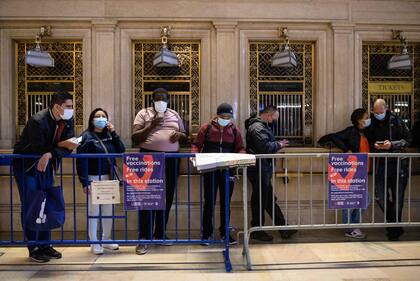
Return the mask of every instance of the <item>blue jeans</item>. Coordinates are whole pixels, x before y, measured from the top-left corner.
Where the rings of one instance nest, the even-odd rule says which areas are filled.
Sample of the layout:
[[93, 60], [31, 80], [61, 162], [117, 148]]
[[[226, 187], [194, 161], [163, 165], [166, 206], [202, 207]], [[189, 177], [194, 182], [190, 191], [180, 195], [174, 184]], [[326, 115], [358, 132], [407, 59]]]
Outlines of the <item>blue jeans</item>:
[[[40, 188], [35, 176], [29, 173], [25, 172], [23, 167], [18, 164], [14, 164], [13, 170], [19, 193], [21, 204], [21, 220], [23, 231], [27, 240], [32, 242], [35, 241], [41, 243], [28, 244], [28, 249], [30, 253], [36, 248], [43, 248], [49, 246], [45, 241], [49, 241], [51, 236], [51, 231], [37, 231], [31, 230], [26, 228], [25, 215], [25, 207], [28, 203], [30, 199], [26, 195], [26, 190], [35, 190]], [[53, 175], [52, 171], [48, 174], [51, 175], [49, 182], [53, 182]], [[31, 169], [37, 169], [35, 167]]]
[[[342, 212], [342, 223], [345, 224], [349, 223], [352, 224], [360, 223], [360, 210], [362, 209], [343, 209]], [[354, 229], [346, 229], [346, 232], [350, 232]]]

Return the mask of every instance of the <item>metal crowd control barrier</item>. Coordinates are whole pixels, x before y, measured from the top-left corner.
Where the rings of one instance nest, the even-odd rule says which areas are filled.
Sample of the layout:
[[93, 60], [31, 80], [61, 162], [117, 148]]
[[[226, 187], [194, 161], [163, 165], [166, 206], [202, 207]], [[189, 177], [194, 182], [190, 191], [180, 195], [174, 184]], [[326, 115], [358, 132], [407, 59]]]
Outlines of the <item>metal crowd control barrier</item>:
[[[52, 231], [48, 240], [42, 241], [37, 239], [29, 240], [25, 237], [25, 223], [20, 227], [20, 216], [14, 214], [14, 205], [18, 205], [22, 211], [25, 207], [16, 197], [16, 185], [14, 179], [14, 168], [13, 161], [20, 160], [20, 164], [24, 166], [25, 161], [40, 157], [36, 156], [5, 154], [0, 154], [0, 164], [3, 170], [7, 170], [9, 196], [8, 197], [10, 215], [8, 221], [3, 220], [1, 225], [7, 229], [0, 232], [0, 246], [27, 245], [41, 244], [66, 245], [108, 244], [115, 243], [123, 245], [148, 244], [160, 245], [165, 244], [182, 244], [187, 245], [202, 244], [221, 245], [225, 268], [228, 273], [232, 270], [229, 253], [230, 220], [229, 179], [229, 169], [223, 170], [226, 187], [225, 200], [226, 205], [225, 226], [225, 236], [217, 240], [214, 235], [206, 239], [203, 235], [203, 175], [200, 175], [199, 184], [192, 185], [191, 170], [189, 158], [195, 154], [168, 153], [164, 155], [166, 161], [171, 159], [175, 161], [175, 182], [166, 182], [174, 186], [174, 200], [170, 215], [175, 221], [172, 229], [164, 229], [163, 238], [158, 238], [140, 239], [140, 216], [138, 212], [127, 211], [119, 205], [112, 205], [112, 215], [108, 216], [102, 215], [102, 208], [99, 208], [99, 216], [89, 216], [88, 203], [88, 194], [84, 195], [86, 199], [86, 212], [81, 214], [77, 211], [81, 204], [77, 202], [77, 196], [82, 190], [81, 186], [77, 187], [78, 181], [76, 170], [76, 161], [82, 161], [86, 162], [84, 176], [88, 175], [88, 159], [100, 159], [109, 158], [113, 163], [124, 156], [121, 154], [72, 154], [65, 157], [69, 159], [71, 173], [67, 174], [63, 173], [63, 159], [60, 160], [55, 176], [56, 183], [63, 187], [65, 200], [70, 201], [66, 206], [66, 212], [72, 213], [71, 216], [66, 216], [66, 224], [59, 229]], [[102, 219], [112, 219], [112, 240], [103, 240], [101, 235], [102, 229]], [[100, 235], [98, 240], [89, 240], [89, 224], [91, 219], [99, 219], [99, 229]], [[185, 185], [179, 185], [179, 177], [180, 159], [187, 159], [185, 167], [187, 179]], [[194, 190], [195, 197], [199, 196], [200, 218], [193, 218], [192, 205], [192, 194]], [[138, 219], [131, 220], [130, 226], [137, 221], [137, 228], [133, 231], [129, 231], [129, 219], [136, 215]], [[86, 220], [86, 226], [81, 230], [77, 223], [82, 215]], [[198, 220], [200, 233], [194, 233], [192, 224], [196, 224]], [[186, 200], [183, 205], [188, 209], [181, 214], [181, 200]], [[1, 192], [3, 198], [7, 198], [7, 191], [2, 187]], [[182, 214], [186, 220], [186, 225], [181, 225]], [[153, 223], [151, 223], [148, 232], [153, 233]], [[213, 206], [213, 227], [215, 220], [215, 209]], [[214, 180], [212, 182], [212, 192], [215, 192]], [[116, 231], [116, 223], [123, 232]], [[180, 198], [180, 193], [186, 194], [186, 198]], [[163, 220], [166, 221], [165, 212], [163, 212]], [[168, 238], [167, 233], [175, 236]], [[112, 171], [111, 179], [115, 176]], [[71, 188], [71, 193], [67, 190]], [[70, 175], [70, 184], [68, 180]]]
[[[258, 173], [257, 186], [252, 189], [259, 202], [257, 204], [257, 215], [254, 208], [254, 215], [260, 223], [249, 227], [248, 206], [248, 180], [251, 168], [244, 168], [243, 191], [244, 235], [243, 255], [245, 256], [247, 270], [252, 270], [252, 264], [249, 244], [252, 233], [259, 231], [277, 231], [307, 229], [343, 229], [385, 227], [407, 227], [420, 226], [420, 219], [418, 215], [414, 218], [413, 205], [413, 191], [412, 187], [413, 175], [413, 160], [420, 157], [419, 153], [374, 153], [368, 154], [369, 164], [369, 207], [365, 212], [358, 208], [360, 217], [359, 223], [350, 223], [350, 209], [343, 210], [343, 216], [347, 216], [347, 223], [339, 222], [340, 212], [336, 209], [328, 209], [328, 153], [297, 153], [293, 154], [281, 154], [257, 155], [257, 163], [254, 172]], [[276, 225], [276, 204], [280, 204], [284, 215], [284, 225]], [[271, 194], [266, 187], [262, 188], [262, 182], [261, 178], [270, 174], [274, 175], [269, 180], [273, 190]], [[272, 223], [264, 226], [261, 222], [266, 210], [272, 213]], [[270, 195], [269, 203], [265, 205], [265, 211], [258, 207], [262, 205], [262, 195], [268, 191]], [[270, 171], [261, 170], [261, 162], [265, 159], [273, 162]], [[288, 182], [290, 177], [296, 177], [295, 183]], [[283, 181], [276, 180], [276, 175], [284, 177]], [[275, 202], [280, 193], [282, 200]], [[394, 200], [397, 193], [400, 200]], [[315, 177], [318, 177], [318, 182], [314, 184]], [[406, 206], [403, 211], [402, 204]], [[375, 206], [375, 201], [379, 206]]]

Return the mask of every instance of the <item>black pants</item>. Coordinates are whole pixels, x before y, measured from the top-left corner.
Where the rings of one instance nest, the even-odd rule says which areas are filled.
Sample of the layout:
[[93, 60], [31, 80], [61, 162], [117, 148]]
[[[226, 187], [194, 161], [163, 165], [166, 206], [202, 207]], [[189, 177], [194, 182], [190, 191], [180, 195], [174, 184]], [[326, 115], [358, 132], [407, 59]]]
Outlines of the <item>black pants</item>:
[[[405, 191], [408, 181], [408, 163], [406, 159], [400, 161], [399, 173], [396, 159], [388, 159], [387, 168], [387, 173], [385, 173], [385, 159], [378, 159], [377, 168], [375, 172], [375, 195], [377, 203], [384, 213], [386, 205], [386, 221], [391, 223], [394, 222], [401, 222]], [[402, 227], [391, 227], [387, 229], [389, 236], [399, 237], [402, 233]], [[397, 204], [398, 206], [398, 217], [397, 214]], [[398, 179], [398, 187], [397, 184], [397, 177]], [[384, 184], [386, 179], [386, 185]], [[396, 193], [398, 188], [398, 194]]]
[[[202, 232], [203, 239], [207, 239], [212, 236], [213, 232], [213, 219], [214, 209], [216, 202], [217, 194], [218, 190], [220, 190], [219, 194], [220, 198], [220, 219], [221, 225], [219, 229], [221, 237], [224, 237], [226, 229], [226, 213], [227, 211], [230, 219], [230, 208], [226, 211], [226, 202], [225, 198], [227, 190], [226, 185], [225, 170], [217, 170], [212, 172], [206, 173], [204, 175], [204, 199], [203, 222], [203, 234]], [[233, 192], [234, 185], [233, 170], [229, 170], [229, 205], [230, 207], [230, 202]]]
[[[257, 166], [249, 169], [248, 175], [252, 186], [251, 205], [252, 211], [252, 215], [251, 226], [263, 226], [265, 222], [265, 210], [273, 220], [273, 199], [274, 201], [274, 221], [275, 225], [285, 225], [285, 220], [282, 212], [279, 205], [277, 203], [277, 197], [275, 196], [273, 197], [273, 187], [271, 182], [273, 174], [272, 173], [272, 169], [268, 168], [264, 169], [261, 169], [261, 175], [259, 172], [259, 167]], [[261, 193], [259, 188], [260, 186], [260, 177], [261, 179]]]
[[[165, 176], [166, 198], [166, 210], [157, 210], [155, 211], [151, 210], [139, 211], [140, 226], [139, 233], [139, 238], [148, 240], [153, 238], [158, 239], [164, 239], [166, 234], [166, 228], [169, 216], [173, 201], [176, 183], [177, 183], [179, 171], [179, 159], [173, 158], [165, 158]], [[150, 152], [143, 149], [142, 148], [141, 152]]]
[[[29, 174], [24, 172], [23, 164], [22, 166], [21, 163], [22, 161], [15, 161], [13, 169], [15, 178], [17, 185], [19, 193], [21, 204], [21, 219], [22, 227], [24, 231], [25, 237], [28, 241], [39, 241], [39, 244], [32, 244], [27, 246], [29, 251], [32, 252], [36, 248], [43, 248], [49, 246], [45, 241], [50, 241], [51, 232], [50, 230], [40, 231], [31, 230], [26, 227], [25, 218], [26, 207], [30, 199], [26, 194], [26, 191], [30, 189], [33, 190], [40, 189], [39, 184], [34, 175]], [[52, 177], [49, 181], [53, 182]], [[53, 175], [52, 171], [50, 174]]]

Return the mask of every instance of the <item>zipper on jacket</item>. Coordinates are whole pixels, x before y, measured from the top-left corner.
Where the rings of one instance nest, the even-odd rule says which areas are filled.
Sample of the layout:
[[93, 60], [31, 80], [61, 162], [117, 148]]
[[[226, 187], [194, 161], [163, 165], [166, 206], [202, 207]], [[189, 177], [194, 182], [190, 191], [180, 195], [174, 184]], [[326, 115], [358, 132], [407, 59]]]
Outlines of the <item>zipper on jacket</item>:
[[220, 153], [224, 152], [222, 150], [223, 136], [223, 129], [225, 128], [221, 127], [220, 143]]

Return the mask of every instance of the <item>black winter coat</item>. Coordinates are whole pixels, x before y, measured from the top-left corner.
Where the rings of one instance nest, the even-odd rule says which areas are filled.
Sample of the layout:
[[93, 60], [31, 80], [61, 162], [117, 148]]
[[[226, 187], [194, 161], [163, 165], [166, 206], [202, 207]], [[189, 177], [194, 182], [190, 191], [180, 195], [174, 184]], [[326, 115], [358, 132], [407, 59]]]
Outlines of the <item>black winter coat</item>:
[[[246, 149], [247, 153], [252, 154], [273, 154], [281, 149], [281, 144], [277, 142], [273, 132], [266, 122], [264, 122], [261, 118], [257, 117], [250, 117], [245, 123], [245, 127], [247, 131], [246, 136]], [[271, 159], [261, 159], [261, 169], [267, 172], [272, 170], [272, 163]], [[259, 162], [257, 159], [257, 166]]]
[[338, 132], [326, 135], [320, 138], [318, 142], [321, 146], [325, 146], [326, 144], [331, 143], [335, 146], [340, 149], [344, 152], [351, 151], [355, 153], [360, 152], [360, 134], [359, 129], [354, 126], [350, 126], [343, 130]]
[[[55, 161], [60, 158], [71, 153], [71, 151], [67, 149], [58, 147], [57, 144], [62, 141], [74, 137], [74, 132], [73, 119], [56, 121], [49, 109], [45, 109], [31, 116], [31, 117], [24, 128], [17, 142], [14, 147], [14, 154], [23, 154], [42, 155], [48, 152], [52, 154], [53, 158], [52, 161]], [[24, 166], [25, 171], [33, 173], [35, 165], [38, 159], [25, 159], [24, 164], [20, 161], [14, 161], [14, 165], [16, 169], [20, 169]], [[60, 139], [57, 141], [54, 140], [58, 126], [58, 122], [65, 122], [65, 126], [62, 132]]]

